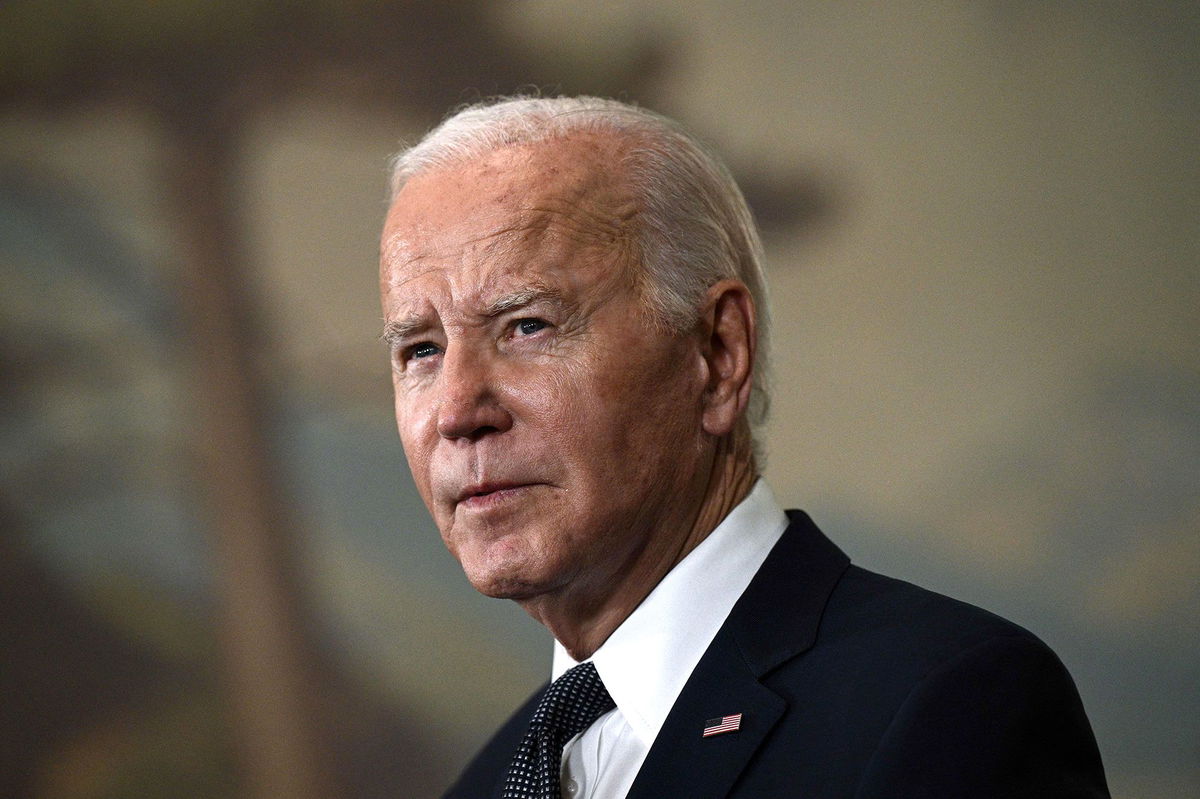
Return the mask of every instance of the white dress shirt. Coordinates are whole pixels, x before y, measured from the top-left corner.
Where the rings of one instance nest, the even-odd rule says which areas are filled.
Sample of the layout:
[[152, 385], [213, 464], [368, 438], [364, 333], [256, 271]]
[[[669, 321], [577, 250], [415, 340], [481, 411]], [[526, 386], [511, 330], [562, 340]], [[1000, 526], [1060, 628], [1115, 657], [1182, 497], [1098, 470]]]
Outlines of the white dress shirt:
[[[564, 746], [561, 794], [567, 799], [619, 799], [626, 796], [652, 744], [688, 678], [732, 609], [789, 522], [766, 483], [760, 479], [750, 493], [697, 547], [675, 566], [590, 658], [617, 706]], [[552, 668], [554, 679], [577, 664], [556, 641]]]

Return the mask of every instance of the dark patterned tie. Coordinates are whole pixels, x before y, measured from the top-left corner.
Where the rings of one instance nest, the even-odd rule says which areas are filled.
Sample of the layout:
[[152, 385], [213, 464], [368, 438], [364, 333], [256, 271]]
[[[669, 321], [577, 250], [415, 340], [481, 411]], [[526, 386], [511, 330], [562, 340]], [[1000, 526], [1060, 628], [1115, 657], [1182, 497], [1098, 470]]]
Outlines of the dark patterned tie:
[[563, 745], [592, 724], [599, 716], [615, 707], [593, 664], [589, 661], [575, 666], [552, 683], [540, 701], [533, 715], [527, 732], [515, 754], [501, 795], [503, 799], [561, 799], [560, 778]]

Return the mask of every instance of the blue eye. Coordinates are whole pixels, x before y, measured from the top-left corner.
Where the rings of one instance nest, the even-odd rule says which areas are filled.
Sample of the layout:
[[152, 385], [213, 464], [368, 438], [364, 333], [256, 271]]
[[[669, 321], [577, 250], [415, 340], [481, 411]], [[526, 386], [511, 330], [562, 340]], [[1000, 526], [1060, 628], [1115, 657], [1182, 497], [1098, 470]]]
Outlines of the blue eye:
[[438, 347], [428, 342], [424, 342], [413, 346], [409, 349], [409, 357], [415, 359], [426, 358], [438, 354]]
[[531, 335], [543, 329], [548, 326], [546, 322], [542, 320], [533, 318], [525, 318], [517, 321], [516, 326], [517, 331], [522, 335]]

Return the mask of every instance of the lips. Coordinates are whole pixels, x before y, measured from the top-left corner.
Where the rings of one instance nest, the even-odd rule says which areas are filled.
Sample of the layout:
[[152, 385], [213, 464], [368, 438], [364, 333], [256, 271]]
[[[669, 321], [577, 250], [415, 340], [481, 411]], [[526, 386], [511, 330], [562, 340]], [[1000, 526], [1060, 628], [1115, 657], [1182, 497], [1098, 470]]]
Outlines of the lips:
[[533, 483], [505, 482], [489, 482], [468, 486], [459, 493], [455, 504], [473, 509], [482, 509], [493, 506], [518, 495], [537, 484]]

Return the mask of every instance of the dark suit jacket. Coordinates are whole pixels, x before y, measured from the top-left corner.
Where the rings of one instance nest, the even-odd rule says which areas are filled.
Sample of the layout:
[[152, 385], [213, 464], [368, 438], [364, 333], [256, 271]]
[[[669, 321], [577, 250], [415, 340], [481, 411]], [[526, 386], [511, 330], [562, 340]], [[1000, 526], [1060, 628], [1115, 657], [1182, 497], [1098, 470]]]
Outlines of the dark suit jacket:
[[[630, 799], [802, 798], [1108, 797], [1097, 745], [1073, 682], [1054, 653], [1030, 633], [990, 613], [905, 583], [857, 568], [803, 513], [792, 511], [790, 525], [738, 602], [697, 666], [669, 714], [628, 795]], [[446, 795], [450, 799], [494, 798], [541, 690], [503, 726]], [[700, 736], [706, 720], [742, 712], [741, 730], [707, 738]]]

